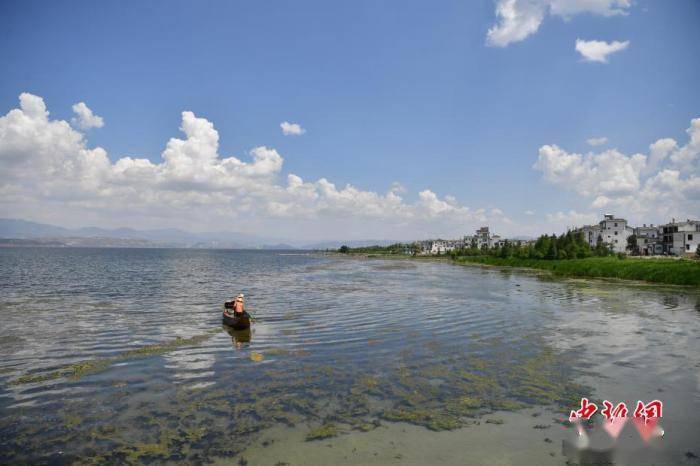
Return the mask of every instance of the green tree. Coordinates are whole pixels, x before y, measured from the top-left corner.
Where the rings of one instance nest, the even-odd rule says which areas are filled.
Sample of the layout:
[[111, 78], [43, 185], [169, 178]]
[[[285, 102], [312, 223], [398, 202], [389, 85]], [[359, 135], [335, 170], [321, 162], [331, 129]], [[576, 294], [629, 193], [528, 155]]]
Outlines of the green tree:
[[550, 241], [549, 246], [547, 252], [545, 256], [545, 259], [549, 260], [553, 260], [558, 258], [558, 252], [556, 244], [556, 241]]
[[602, 236], [600, 234], [597, 239], [597, 241], [595, 249], [595, 255], [598, 256], [607, 256], [611, 254], [611, 249], [603, 240]]
[[416, 242], [415, 241], [412, 245], [412, 254], [415, 256], [421, 253], [421, 247], [420, 243]]
[[637, 253], [638, 249], [638, 243], [636, 235], [632, 234], [634, 235], [630, 235], [627, 239], [627, 244], [626, 248], [630, 253], [635, 254]]
[[345, 254], [349, 253], [350, 249], [347, 245], [343, 245], [339, 248], [339, 252]]

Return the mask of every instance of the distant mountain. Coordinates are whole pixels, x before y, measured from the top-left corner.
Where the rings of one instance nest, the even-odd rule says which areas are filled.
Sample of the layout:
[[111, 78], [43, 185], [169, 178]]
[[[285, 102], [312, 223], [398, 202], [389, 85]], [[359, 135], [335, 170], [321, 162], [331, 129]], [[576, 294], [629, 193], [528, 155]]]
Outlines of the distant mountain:
[[[260, 236], [234, 232], [215, 232], [193, 233], [174, 228], [166, 229], [140, 230], [129, 228], [120, 228], [110, 229], [98, 227], [87, 227], [72, 229], [20, 219], [0, 219], [0, 245], [19, 244], [8, 240], [40, 240], [41, 245], [50, 246], [137, 247], [174, 247], [208, 249], [255, 249], [278, 250], [309, 249], [323, 250], [328, 249], [337, 249], [341, 246], [358, 247], [378, 245], [384, 246], [398, 242], [397, 240], [332, 240], [315, 242], [306, 244], [300, 241], [292, 241], [288, 239]], [[24, 242], [25, 246], [32, 242]]]
[[104, 240], [94, 243], [109, 243], [104, 239], [136, 240], [149, 243], [149, 247], [155, 246], [234, 249], [249, 248], [259, 248], [266, 244], [281, 243], [280, 239], [232, 232], [218, 232], [192, 233], [177, 229], [138, 230], [130, 228], [107, 229], [98, 227], [87, 227], [75, 229], [71, 229], [19, 219], [0, 219], [0, 238], [28, 239], [49, 238], [100, 238]]
[[121, 248], [157, 248], [178, 247], [177, 245], [160, 242], [156, 242], [140, 239], [114, 238], [100, 237], [59, 237], [57, 238], [0, 238], [0, 247], [87, 247], [108, 248], [112, 247]]
[[71, 232], [68, 229], [60, 227], [23, 220], [17, 219], [0, 219], [0, 237], [9, 238], [30, 238], [47, 237], [66, 236]]
[[269, 250], [294, 250], [299, 249], [296, 247], [288, 244], [282, 243], [278, 243], [280, 244], [266, 244], [262, 246], [262, 249]]

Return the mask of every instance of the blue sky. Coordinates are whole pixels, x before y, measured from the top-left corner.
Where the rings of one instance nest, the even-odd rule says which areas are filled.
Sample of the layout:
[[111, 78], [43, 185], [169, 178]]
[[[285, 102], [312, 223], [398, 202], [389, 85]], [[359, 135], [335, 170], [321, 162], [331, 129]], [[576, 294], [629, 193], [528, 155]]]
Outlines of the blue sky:
[[[533, 169], [542, 145], [555, 144], [571, 155], [616, 148], [626, 156], [649, 153], [649, 145], [661, 138], [673, 138], [681, 149], [688, 141], [686, 130], [700, 114], [700, 1], [654, 1], [558, 0], [584, 10], [564, 15], [554, 13], [555, 6], [546, 6], [537, 31], [503, 46], [487, 44], [488, 30], [498, 24], [497, 2], [487, 0], [470, 2], [319, 2], [54, 2], [8, 1], [0, 3], [0, 67], [0, 116], [18, 107], [18, 96], [24, 92], [43, 98], [52, 120], [71, 121], [73, 103], [84, 102], [105, 124], [82, 131], [87, 148], [102, 147], [113, 164], [122, 157], [145, 158], [158, 165], [169, 138], [180, 138], [181, 111], [188, 110], [212, 123], [219, 135], [218, 155], [248, 161], [248, 151], [259, 146], [274, 148], [285, 161], [276, 176], [283, 180], [291, 172], [310, 182], [324, 178], [341, 189], [348, 183], [360, 190], [384, 194], [395, 181], [403, 185], [402, 200], [412, 206], [426, 188], [455, 205], [503, 211], [503, 216], [437, 221], [429, 226], [389, 215], [400, 237], [423, 234], [454, 234], [488, 220], [512, 235], [562, 227], [611, 209], [635, 219], [662, 222], [666, 215], [700, 214], [700, 203], [687, 191], [678, 209], [653, 208], [647, 211], [613, 198], [610, 193], [578, 192], [543, 168]], [[137, 208], [112, 215], [102, 206], [81, 206], [57, 192], [33, 201], [39, 209], [19, 198], [0, 205], [2, 215], [71, 224], [117, 221], [137, 227], [160, 226]], [[327, 206], [306, 216], [307, 222], [284, 219], [269, 212], [255, 214], [251, 229], [259, 232], [288, 226], [298, 237], [315, 222], [324, 225], [320, 235], [391, 236], [391, 231], [347, 225], [372, 225], [361, 212], [339, 209], [326, 216]], [[629, 41], [627, 48], [607, 56], [607, 63], [586, 61], [575, 49], [576, 40]], [[666, 167], [694, 186], [697, 158], [687, 164]], [[283, 136], [279, 123], [284, 121], [299, 123], [307, 132], [299, 136]], [[200, 226], [162, 216], [161, 224], [194, 229]], [[602, 147], [590, 147], [585, 140], [598, 136], [609, 139]], [[602, 14], [595, 4], [609, 3], [619, 14]], [[638, 190], [655, 174], [641, 169]], [[8, 177], [3, 182], [6, 188], [20, 183]], [[593, 204], [602, 195], [614, 201]]]

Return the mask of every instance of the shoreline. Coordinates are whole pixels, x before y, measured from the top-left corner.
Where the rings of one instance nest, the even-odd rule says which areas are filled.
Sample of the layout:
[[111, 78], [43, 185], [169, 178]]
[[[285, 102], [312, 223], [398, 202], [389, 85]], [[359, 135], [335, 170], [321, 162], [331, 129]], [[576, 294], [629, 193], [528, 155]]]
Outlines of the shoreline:
[[[677, 287], [684, 289], [700, 289], [700, 260], [695, 263], [679, 259], [656, 258], [652, 259], [628, 258], [622, 260], [610, 258], [597, 258], [562, 260], [542, 260], [518, 259], [514, 258], [506, 259], [489, 256], [464, 256], [454, 259], [449, 256], [418, 256], [372, 253], [355, 253], [325, 252], [321, 255], [361, 259], [380, 259], [443, 262], [461, 266], [491, 268], [502, 270], [512, 270], [569, 279], [600, 280], [611, 283], [645, 285], [659, 285]], [[688, 269], [697, 268], [691, 271], [697, 274], [689, 278], [695, 281], [688, 283], [680, 283], [663, 276], [659, 279], [616, 276], [611, 274], [592, 273], [581, 266], [604, 265], [609, 269], [605, 271], [620, 273], [625, 268], [634, 267], [627, 264], [641, 264], [648, 268], [655, 265], [678, 264], [671, 267], [684, 267]], [[560, 264], [565, 267], [559, 269]], [[536, 264], [543, 267], [532, 266]]]

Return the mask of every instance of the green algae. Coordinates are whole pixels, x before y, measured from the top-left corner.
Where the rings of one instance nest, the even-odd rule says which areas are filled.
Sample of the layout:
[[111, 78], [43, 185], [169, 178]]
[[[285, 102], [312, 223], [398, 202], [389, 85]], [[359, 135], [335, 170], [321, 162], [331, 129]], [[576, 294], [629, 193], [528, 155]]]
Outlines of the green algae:
[[384, 411], [381, 415], [385, 420], [396, 422], [405, 422], [423, 426], [433, 431], [450, 430], [456, 429], [464, 425], [456, 418], [433, 410], [425, 409], [412, 409], [401, 408], [397, 409], [392, 409]]
[[[376, 368], [359, 370], [330, 361], [318, 365], [315, 361], [299, 360], [293, 366], [282, 368], [281, 359], [269, 359], [270, 364], [243, 364], [248, 376], [236, 376], [233, 384], [221, 382], [211, 388], [193, 389], [175, 388], [166, 407], [156, 410], [147, 402], [137, 406], [138, 418], [132, 414], [109, 424], [103, 429], [87, 419], [70, 421], [67, 409], [62, 415], [73, 437], [66, 437], [62, 442], [77, 442], [81, 431], [92, 443], [82, 447], [94, 453], [95, 463], [202, 462], [214, 456], [231, 456], [254, 439], [262, 429], [280, 424], [291, 426], [303, 424], [317, 426], [309, 431], [307, 441], [318, 440], [353, 431], [367, 432], [381, 426], [380, 420], [413, 424], [435, 431], [451, 430], [475, 424], [481, 416], [503, 410], [515, 410], [538, 404], [562, 404], [571, 394], [588, 392], [568, 381], [572, 376], [566, 358], [529, 336], [511, 343], [513, 349], [505, 348], [501, 340], [473, 342], [461, 349], [442, 347], [430, 361], [419, 360], [411, 350], [402, 352], [400, 362], [379, 373]], [[294, 356], [294, 350], [265, 350], [265, 355]], [[98, 370], [86, 364], [81, 373]], [[140, 432], [138, 438], [129, 437], [128, 431]], [[24, 445], [35, 443], [24, 436]], [[489, 358], [471, 356], [486, 353]]]
[[308, 433], [306, 437], [306, 441], [310, 441], [319, 440], [325, 439], [337, 436], [340, 433], [340, 429], [334, 424], [330, 423], [328, 424], [324, 424], [316, 428], [311, 429]]
[[102, 372], [114, 364], [120, 362], [166, 354], [184, 346], [194, 346], [202, 343], [212, 337], [211, 331], [209, 333], [198, 335], [188, 338], [177, 337], [173, 340], [162, 343], [148, 345], [138, 348], [122, 352], [112, 357], [87, 360], [78, 362], [64, 366], [51, 372], [40, 374], [26, 374], [9, 382], [10, 385], [18, 385], [43, 382], [63, 378], [79, 379], [87, 375]]
[[83, 418], [79, 416], [74, 414], [71, 414], [66, 417], [64, 424], [68, 429], [72, 429], [79, 425], [83, 423]]
[[381, 427], [381, 422], [377, 420], [373, 420], [372, 422], [366, 422], [360, 421], [352, 424], [352, 429], [362, 432], [368, 432]]
[[360, 378], [358, 381], [359, 384], [368, 389], [372, 389], [377, 388], [379, 384], [379, 380], [378, 378], [373, 376], [368, 375]]

